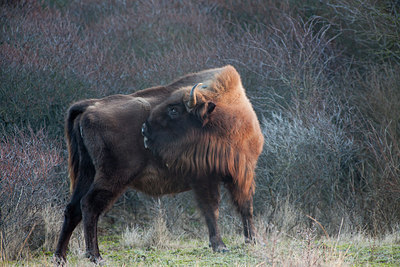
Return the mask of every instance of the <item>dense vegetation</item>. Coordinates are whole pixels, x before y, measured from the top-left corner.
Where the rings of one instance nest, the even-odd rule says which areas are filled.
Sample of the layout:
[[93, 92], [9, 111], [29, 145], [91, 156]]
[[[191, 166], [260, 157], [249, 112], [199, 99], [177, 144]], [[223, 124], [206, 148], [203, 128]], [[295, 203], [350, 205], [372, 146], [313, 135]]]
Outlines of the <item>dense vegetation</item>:
[[[39, 251], [53, 251], [62, 220], [62, 211], [69, 198], [66, 164], [66, 151], [63, 139], [63, 122], [66, 110], [74, 100], [120, 93], [126, 94], [155, 85], [167, 83], [186, 73], [231, 64], [237, 68], [262, 124], [265, 137], [265, 147], [258, 166], [255, 211], [260, 239], [273, 240], [278, 232], [290, 237], [309, 231], [316, 235], [334, 236], [340, 233], [362, 233], [375, 239], [398, 232], [400, 213], [400, 8], [398, 0], [336, 0], [314, 1], [275, 0], [125, 1], [5, 0], [0, 3], [0, 261], [23, 259]], [[125, 228], [141, 231], [166, 231], [165, 235], [200, 238], [206, 237], [206, 229], [190, 193], [155, 200], [136, 192], [128, 191], [112, 210], [102, 218], [103, 234], [133, 233]], [[240, 232], [240, 223], [224, 193], [220, 225], [225, 233], [232, 235]], [[127, 246], [161, 246], [156, 241], [141, 237], [141, 245], [131, 244]], [[81, 248], [81, 236], [75, 235], [75, 247]]]

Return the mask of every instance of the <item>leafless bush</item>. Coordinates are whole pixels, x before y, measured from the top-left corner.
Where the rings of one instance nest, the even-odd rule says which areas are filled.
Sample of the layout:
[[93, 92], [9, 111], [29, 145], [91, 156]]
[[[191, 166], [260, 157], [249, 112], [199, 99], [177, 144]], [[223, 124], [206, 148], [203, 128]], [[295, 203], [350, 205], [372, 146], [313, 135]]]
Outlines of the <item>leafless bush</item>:
[[143, 241], [142, 239], [142, 235], [141, 231], [138, 227], [134, 226], [128, 227], [130, 226], [126, 226], [125, 230], [122, 234], [122, 244], [127, 247], [136, 247], [141, 245]]
[[397, 200], [400, 195], [400, 147], [398, 141], [393, 132], [390, 131], [391, 125], [387, 125], [386, 129], [382, 127], [378, 129], [371, 126], [370, 131], [367, 137], [366, 148], [369, 154], [368, 164], [364, 174], [369, 179], [369, 201], [366, 210], [371, 222], [368, 228], [373, 234], [380, 234], [390, 232], [397, 227], [396, 223], [400, 217], [400, 212], [397, 204]]
[[343, 83], [350, 97], [350, 102], [359, 118], [353, 135], [361, 150], [358, 156], [363, 162], [360, 166], [360, 172], [363, 182], [363, 187], [358, 197], [365, 200], [361, 210], [368, 229], [372, 234], [380, 234], [389, 231], [396, 227], [400, 212], [395, 200], [400, 194], [398, 165], [399, 161], [399, 146], [400, 130], [399, 125], [400, 111], [399, 107], [400, 99], [399, 77], [400, 70], [398, 65], [391, 63], [371, 63], [363, 67], [363, 71], [353, 70], [348, 79], [344, 80]]
[[[376, 129], [385, 129], [393, 138], [393, 140], [399, 140], [400, 136], [400, 129], [398, 124], [398, 120], [400, 117], [400, 65], [390, 64], [384, 63], [386, 64], [373, 64], [367, 65], [362, 73], [358, 72], [354, 73], [352, 81], [347, 83], [350, 91], [351, 89], [357, 97], [353, 99], [354, 104], [360, 111], [366, 120]], [[366, 132], [370, 132], [369, 125], [366, 125]]]
[[330, 0], [325, 3], [329, 6], [328, 10], [331, 22], [338, 26], [344, 42], [349, 51], [355, 55], [363, 62], [369, 62], [373, 59], [393, 61], [400, 63], [400, 9], [398, 1], [394, 0], [377, 1], [367, 0]]
[[[272, 117], [263, 121], [263, 130], [266, 138], [262, 160], [262, 165], [266, 167], [258, 179], [258, 189], [256, 201], [261, 208], [261, 202], [272, 203], [271, 218], [274, 218], [274, 214], [286, 201], [303, 214], [303, 223], [308, 220], [305, 215], [313, 216], [326, 225], [338, 226], [343, 216], [348, 212], [355, 212], [355, 189], [357, 166], [356, 158], [360, 149], [354, 141], [340, 126], [336, 124], [338, 113], [330, 114], [322, 110], [299, 118], [288, 112], [280, 113], [272, 113]], [[302, 224], [301, 220], [296, 223]]]
[[[35, 234], [36, 238], [40, 239], [41, 243], [38, 245], [40, 249], [47, 251], [51, 251], [55, 248], [58, 241], [59, 235], [59, 230], [60, 232], [63, 216], [63, 210], [64, 206], [62, 205], [63, 201], [60, 200], [56, 202], [56, 204], [52, 203], [46, 204], [42, 206], [40, 212], [41, 218], [39, 218], [39, 225], [41, 229], [40, 231], [36, 230], [37, 233]], [[62, 180], [65, 177], [60, 177]], [[57, 197], [56, 195], [52, 197]]]
[[[134, 2], [117, 1], [113, 3], [94, 1], [76, 1], [69, 6], [69, 12], [62, 12], [57, 9], [44, 7], [38, 3], [24, 9], [17, 9], [3, 8], [2, 14], [8, 27], [5, 33], [1, 47], [1, 54], [4, 63], [16, 62], [26, 68], [31, 68], [52, 70], [63, 73], [72, 73], [76, 74], [100, 95], [121, 92], [130, 92], [156, 84], [167, 82], [186, 72], [189, 65], [194, 70], [196, 65], [202, 62], [196, 55], [198, 44], [208, 37], [218, 35], [219, 26], [212, 18], [204, 15], [207, 10], [207, 5], [200, 10], [195, 3], [189, 2], [184, 5], [177, 1], [166, 1]], [[24, 44], [21, 38], [32, 40], [28, 45]], [[189, 56], [193, 61], [188, 60]]]
[[58, 145], [55, 143], [49, 143], [47, 135], [42, 131], [36, 133], [32, 132], [25, 133], [20, 130], [16, 130], [14, 135], [2, 137], [0, 141], [0, 201], [1, 209], [0, 226], [2, 249], [1, 259], [13, 259], [21, 257], [31, 249], [39, 248], [45, 241], [46, 237], [41, 234], [37, 230], [44, 227], [43, 217], [43, 213], [46, 207], [59, 205], [65, 183], [58, 179], [57, 171], [60, 171], [58, 165], [63, 162]]
[[153, 222], [150, 228], [146, 233], [145, 238], [145, 245], [149, 247], [154, 246], [152, 247], [161, 248], [165, 248], [171, 240], [171, 236], [166, 224], [165, 215], [164, 210], [159, 206], [158, 205], [157, 214], [157, 215], [153, 221]]
[[[249, 64], [245, 61], [242, 62], [257, 75], [258, 79], [265, 82], [256, 85], [259, 92], [257, 92], [259, 96], [270, 96], [275, 94], [280, 96], [281, 100], [276, 103], [272, 103], [276, 109], [276, 104], [284, 105], [286, 107], [298, 104], [296, 108], [307, 107], [316, 103], [309, 103], [314, 100], [320, 101], [321, 96], [335, 88], [335, 78], [338, 67], [337, 62], [337, 54], [335, 54], [334, 43], [336, 36], [329, 36], [330, 24], [325, 21], [321, 18], [315, 17], [307, 21], [284, 14], [281, 18], [281, 24], [277, 25], [268, 25], [264, 27], [262, 31], [255, 33], [247, 32], [246, 36], [248, 38], [242, 46], [247, 48], [250, 53], [253, 60], [258, 59], [253, 64]], [[266, 101], [263, 97], [264, 106]], [[298, 102], [291, 102], [295, 100]]]

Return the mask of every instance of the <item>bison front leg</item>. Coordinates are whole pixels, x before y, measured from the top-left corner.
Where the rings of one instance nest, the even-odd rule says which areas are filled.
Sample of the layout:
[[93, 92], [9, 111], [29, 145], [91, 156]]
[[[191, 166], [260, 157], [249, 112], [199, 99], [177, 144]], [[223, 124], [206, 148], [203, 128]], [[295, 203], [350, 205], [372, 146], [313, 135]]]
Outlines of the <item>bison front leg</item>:
[[240, 213], [242, 217], [243, 226], [244, 230], [245, 243], [255, 243], [255, 233], [253, 219], [253, 203], [252, 199], [251, 199], [237, 205]]
[[226, 187], [229, 191], [231, 195], [233, 202], [242, 218], [243, 226], [244, 231], [245, 243], [255, 243], [255, 229], [253, 221], [253, 194], [251, 193], [245, 194], [238, 188], [236, 184], [232, 183], [230, 184], [226, 184]]
[[208, 179], [206, 180], [198, 180], [192, 187], [194, 191], [198, 204], [205, 218], [209, 233], [209, 238], [210, 244], [214, 252], [227, 252], [228, 250], [221, 238], [217, 222], [219, 215], [220, 192], [218, 180], [216, 179]]

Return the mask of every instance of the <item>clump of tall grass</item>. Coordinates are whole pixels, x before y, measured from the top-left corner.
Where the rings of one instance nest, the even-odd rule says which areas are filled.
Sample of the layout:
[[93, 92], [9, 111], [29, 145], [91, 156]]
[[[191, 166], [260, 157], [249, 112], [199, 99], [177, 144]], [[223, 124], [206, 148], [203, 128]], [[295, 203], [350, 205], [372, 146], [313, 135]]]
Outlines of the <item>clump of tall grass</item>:
[[160, 249], [168, 247], [168, 246], [174, 238], [171, 234], [169, 229], [167, 226], [165, 210], [163, 208], [159, 200], [154, 207], [155, 208], [154, 213], [156, 213], [150, 225], [147, 229], [143, 230], [136, 226], [126, 227], [125, 231], [122, 234], [122, 242], [125, 246], [130, 247], [141, 246], [150, 247], [154, 247]]

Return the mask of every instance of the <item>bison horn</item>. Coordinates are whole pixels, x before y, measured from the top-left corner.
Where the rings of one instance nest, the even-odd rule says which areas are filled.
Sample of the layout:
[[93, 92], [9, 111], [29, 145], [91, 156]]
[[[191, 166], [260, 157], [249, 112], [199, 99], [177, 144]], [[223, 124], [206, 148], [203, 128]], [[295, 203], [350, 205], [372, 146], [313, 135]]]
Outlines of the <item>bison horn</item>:
[[189, 100], [187, 106], [188, 104], [188, 108], [194, 108], [194, 107], [196, 104], [196, 95], [195, 91], [198, 86], [202, 85], [202, 83], [197, 83], [199, 84], [195, 84], [192, 88], [190, 94]]

